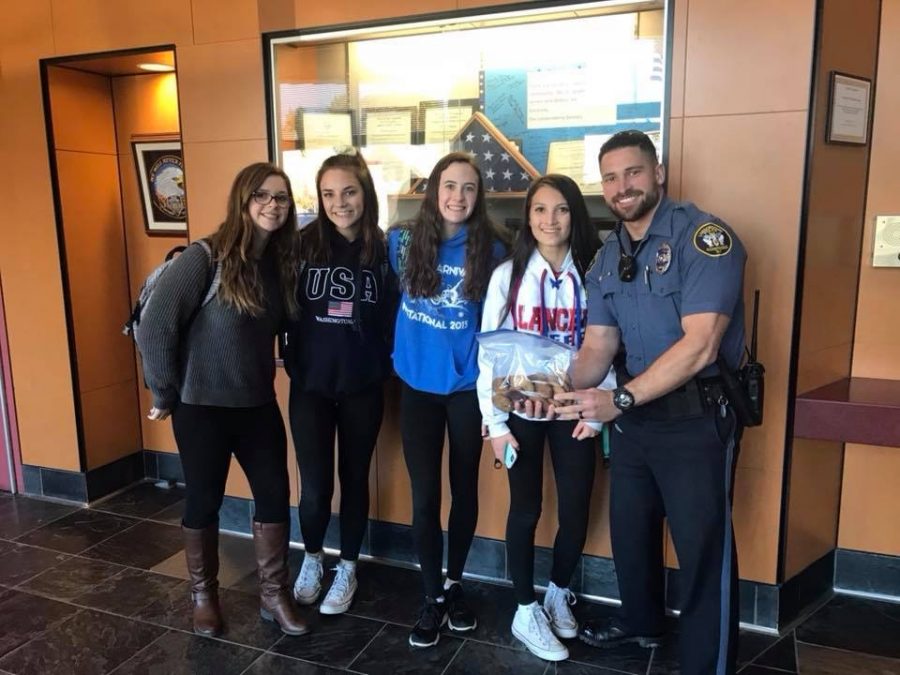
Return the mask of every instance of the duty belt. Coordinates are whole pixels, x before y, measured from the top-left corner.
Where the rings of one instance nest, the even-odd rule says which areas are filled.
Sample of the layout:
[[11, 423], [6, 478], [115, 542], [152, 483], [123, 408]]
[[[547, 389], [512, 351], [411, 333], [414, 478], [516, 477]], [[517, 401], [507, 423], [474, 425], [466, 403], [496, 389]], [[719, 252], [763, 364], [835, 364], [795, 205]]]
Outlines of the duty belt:
[[701, 416], [710, 408], [727, 404], [728, 400], [725, 393], [722, 381], [719, 376], [704, 378], [694, 378], [678, 388], [661, 397], [635, 408], [633, 412], [646, 419], [657, 421], [668, 421]]

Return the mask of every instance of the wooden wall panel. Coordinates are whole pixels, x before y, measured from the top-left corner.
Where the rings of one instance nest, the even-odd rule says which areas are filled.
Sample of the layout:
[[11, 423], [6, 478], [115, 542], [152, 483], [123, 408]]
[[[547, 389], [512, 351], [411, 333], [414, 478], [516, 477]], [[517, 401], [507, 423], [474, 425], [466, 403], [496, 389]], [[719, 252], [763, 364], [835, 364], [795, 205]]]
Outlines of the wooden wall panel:
[[[797, 364], [797, 393], [849, 376], [856, 305], [855, 289], [859, 272], [860, 244], [863, 227], [862, 216], [866, 202], [866, 176], [869, 158], [869, 147], [825, 144], [830, 72], [836, 70], [870, 78], [875, 76], [881, 2], [871, 1], [836, 0], [823, 4], [819, 25], [819, 54], [815, 73], [815, 98], [811, 124], [810, 155], [807, 178], [808, 201], [804, 251], [802, 296], [798, 306], [801, 316]], [[784, 579], [791, 578], [837, 545], [843, 451], [840, 444], [794, 439], [790, 470], [786, 525], [784, 533]]]
[[23, 463], [69, 470], [79, 469], [71, 375], [56, 230], [41, 93], [38, 59], [53, 53], [50, 0], [37, 0], [27, 3], [7, 3], [0, 27], [0, 129], [0, 190], [8, 212], [19, 216], [0, 221], [0, 273], [3, 277], [5, 308], [20, 444]]
[[[296, 28], [303, 28], [351, 23], [383, 18], [406, 17], [420, 14], [452, 11], [457, 9], [459, 3], [455, 0], [372, 0], [366, 3], [362, 3], [355, 0], [334, 0], [330, 2], [309, 3], [305, 0], [295, 0]], [[471, 1], [468, 6], [484, 6], [496, 3], [485, 3]]]
[[[894, 38], [900, 30], [900, 1], [886, 0], [882, 3], [881, 26], [872, 136], [858, 295], [852, 370], [852, 376], [900, 380], [900, 317], [895, 309], [900, 288], [900, 274], [895, 268], [872, 268], [871, 259], [876, 215], [900, 214], [900, 199], [897, 188], [896, 158], [900, 152], [900, 120], [896, 113], [900, 106], [900, 82], [895, 74], [900, 63], [900, 43]], [[847, 444], [846, 448], [838, 543], [839, 547], [900, 556], [900, 490], [900, 449]]]
[[900, 509], [897, 487], [900, 483], [900, 449], [894, 448], [847, 444], [845, 450], [842, 493], [840, 504], [840, 526], [837, 546], [844, 548], [896, 556], [900, 556]]
[[257, 39], [260, 33], [258, 6], [262, 4], [256, 0], [191, 0], [191, 6], [193, 25], [193, 44], [202, 44], [250, 39]]
[[140, 442], [133, 346], [121, 333], [121, 325], [129, 311], [128, 283], [116, 148], [112, 97], [109, 78], [63, 68], [50, 68], [48, 79], [55, 137], [65, 144], [57, 147], [56, 158], [62, 225], [65, 237], [66, 261], [79, 388], [86, 469], [94, 468], [139, 450]]
[[[146, 233], [144, 215], [131, 143], [134, 137], [151, 134], [179, 134], [179, 122], [176, 74], [139, 75], [113, 78], [112, 84], [115, 115], [119, 174], [120, 178], [128, 264], [130, 297], [132, 305], [146, 276], [160, 263], [171, 248], [188, 243], [187, 236], [150, 236]], [[170, 422], [158, 423], [145, 418], [152, 405], [152, 396], [143, 385], [143, 376], [137, 356], [134, 364], [142, 442], [141, 447], [151, 450], [177, 452]]]
[[151, 4], [141, 0], [118, 0], [113, 6], [106, 0], [80, 0], [76, 3], [69, 0], [52, 0], [52, 31], [55, 53], [59, 55], [71, 55], [167, 44], [191, 44], [193, 40], [193, 28], [191, 12], [190, 0], [157, 0]]

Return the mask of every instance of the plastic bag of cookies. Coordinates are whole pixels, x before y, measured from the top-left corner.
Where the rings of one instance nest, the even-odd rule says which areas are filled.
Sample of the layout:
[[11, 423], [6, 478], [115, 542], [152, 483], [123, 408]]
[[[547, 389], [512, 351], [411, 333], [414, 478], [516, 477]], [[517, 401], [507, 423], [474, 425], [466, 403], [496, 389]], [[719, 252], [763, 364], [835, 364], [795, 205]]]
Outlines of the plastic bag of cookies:
[[510, 412], [518, 402], [528, 399], [539, 400], [546, 410], [555, 394], [573, 390], [568, 374], [569, 366], [577, 350], [552, 339], [531, 333], [503, 329], [480, 334], [476, 337], [482, 354], [491, 364], [493, 378], [492, 383], [492, 400], [495, 407], [503, 412]]

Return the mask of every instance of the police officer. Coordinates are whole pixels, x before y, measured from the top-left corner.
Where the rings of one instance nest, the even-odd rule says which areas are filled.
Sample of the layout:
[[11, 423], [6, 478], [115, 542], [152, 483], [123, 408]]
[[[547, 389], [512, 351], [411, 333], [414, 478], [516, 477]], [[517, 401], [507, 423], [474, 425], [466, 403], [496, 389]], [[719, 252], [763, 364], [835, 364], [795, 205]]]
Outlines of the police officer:
[[[731, 515], [733, 473], [740, 428], [723, 389], [718, 364], [737, 370], [744, 346], [742, 282], [746, 253], [730, 227], [691, 204], [674, 202], [663, 195], [665, 168], [658, 162], [654, 146], [643, 132], [623, 131], [605, 141], [598, 156], [606, 204], [620, 220], [588, 272], [588, 326], [585, 340], [573, 367], [574, 392], [561, 396], [552, 412], [563, 417], [611, 422], [610, 532], [622, 604], [621, 617], [611, 621], [585, 623], [578, 633], [582, 640], [599, 648], [630, 642], [646, 647], [658, 646], [664, 631], [663, 519], [667, 517], [680, 564], [680, 664], [683, 675], [734, 673], [737, 643], [737, 569]], [[626, 354], [624, 366], [617, 368], [617, 387], [614, 391], [595, 390], [622, 345]]]

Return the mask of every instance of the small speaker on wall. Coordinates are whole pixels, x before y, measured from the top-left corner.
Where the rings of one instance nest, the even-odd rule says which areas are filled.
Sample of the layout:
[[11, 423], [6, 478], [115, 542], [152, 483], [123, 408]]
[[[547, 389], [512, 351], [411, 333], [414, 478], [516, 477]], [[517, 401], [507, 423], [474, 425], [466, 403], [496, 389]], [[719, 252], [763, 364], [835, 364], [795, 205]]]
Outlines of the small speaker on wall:
[[900, 216], [876, 216], [872, 263], [873, 267], [900, 267]]

